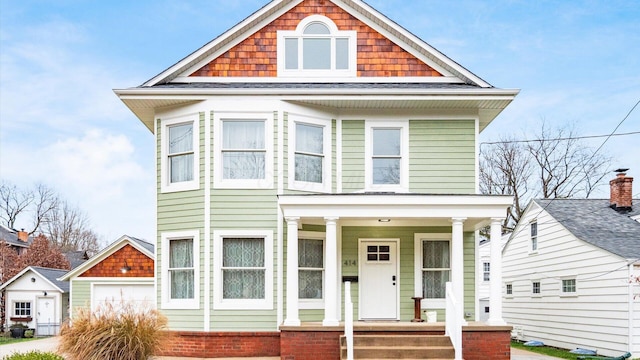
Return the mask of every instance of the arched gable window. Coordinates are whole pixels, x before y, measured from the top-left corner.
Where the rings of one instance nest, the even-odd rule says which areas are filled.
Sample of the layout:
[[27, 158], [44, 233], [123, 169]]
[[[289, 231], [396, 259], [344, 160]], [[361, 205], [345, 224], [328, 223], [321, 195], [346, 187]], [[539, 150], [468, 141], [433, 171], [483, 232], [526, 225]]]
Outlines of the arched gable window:
[[322, 76], [339, 77], [356, 75], [356, 62], [357, 36], [355, 31], [339, 31], [335, 23], [325, 16], [319, 15], [311, 15], [300, 22], [295, 31], [278, 31], [278, 74], [285, 77], [302, 76]]

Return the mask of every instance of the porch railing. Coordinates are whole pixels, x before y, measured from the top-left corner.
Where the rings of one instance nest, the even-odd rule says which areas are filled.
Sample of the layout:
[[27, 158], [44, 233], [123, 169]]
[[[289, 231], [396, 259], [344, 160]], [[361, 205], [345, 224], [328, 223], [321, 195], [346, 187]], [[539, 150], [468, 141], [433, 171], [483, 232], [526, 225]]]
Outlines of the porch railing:
[[463, 305], [457, 301], [454, 295], [451, 282], [446, 282], [446, 314], [445, 335], [449, 336], [455, 351], [455, 360], [462, 360], [462, 319], [458, 316], [459, 312], [459, 307]]
[[347, 355], [347, 360], [354, 360], [353, 337], [353, 305], [351, 295], [351, 282], [348, 281], [344, 283], [344, 291], [345, 297], [344, 301], [345, 307], [345, 319], [344, 324]]

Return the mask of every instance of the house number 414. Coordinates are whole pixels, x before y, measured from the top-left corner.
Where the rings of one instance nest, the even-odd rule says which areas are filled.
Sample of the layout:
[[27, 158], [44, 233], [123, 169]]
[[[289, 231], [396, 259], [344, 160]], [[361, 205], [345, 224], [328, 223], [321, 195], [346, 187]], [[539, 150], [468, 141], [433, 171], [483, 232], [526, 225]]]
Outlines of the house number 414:
[[355, 266], [357, 265], [357, 261], [355, 260], [343, 260], [343, 266], [347, 267], [351, 266]]

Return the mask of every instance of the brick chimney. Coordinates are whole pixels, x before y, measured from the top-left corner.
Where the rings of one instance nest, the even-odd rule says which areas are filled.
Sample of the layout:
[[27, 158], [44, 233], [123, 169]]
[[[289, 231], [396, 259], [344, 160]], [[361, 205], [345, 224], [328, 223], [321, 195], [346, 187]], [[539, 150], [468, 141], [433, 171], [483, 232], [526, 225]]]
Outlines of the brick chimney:
[[20, 230], [22, 231], [17, 231], [17, 235], [18, 239], [19, 240], [26, 243], [28, 240], [28, 233], [24, 231], [24, 229]]
[[625, 172], [629, 169], [618, 169], [616, 178], [610, 181], [610, 207], [617, 211], [622, 212], [630, 211], [632, 208], [632, 187], [633, 177], [628, 177]]

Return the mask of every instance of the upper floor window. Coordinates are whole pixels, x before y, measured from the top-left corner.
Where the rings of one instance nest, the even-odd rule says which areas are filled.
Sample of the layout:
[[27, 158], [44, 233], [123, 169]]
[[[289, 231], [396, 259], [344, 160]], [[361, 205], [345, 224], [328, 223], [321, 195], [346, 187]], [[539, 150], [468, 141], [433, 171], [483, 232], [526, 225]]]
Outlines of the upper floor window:
[[575, 278], [573, 279], [563, 279], [562, 282], [562, 294], [567, 295], [574, 295], [576, 292], [576, 280]]
[[488, 262], [483, 262], [483, 281], [490, 281], [490, 263]]
[[215, 118], [214, 132], [217, 136], [214, 146], [217, 159], [215, 163], [214, 180], [215, 187], [228, 188], [270, 188], [272, 184], [273, 151], [272, 146], [272, 122], [268, 115], [248, 114], [235, 114], [226, 118], [217, 114]]
[[506, 284], [506, 294], [509, 295], [513, 295], [513, 285], [509, 283], [510, 284]]
[[162, 126], [161, 135], [162, 139], [161, 154], [162, 158], [161, 173], [161, 188], [162, 192], [168, 192], [198, 189], [199, 185], [198, 172], [199, 165], [198, 142], [198, 113], [181, 117], [165, 120], [161, 120]]
[[330, 139], [331, 123], [329, 120], [324, 120], [290, 114], [289, 127], [290, 140], [289, 151], [289, 187], [292, 189], [319, 192], [330, 192], [331, 187], [330, 176], [331, 166], [330, 159], [331, 143]]
[[538, 231], [537, 222], [534, 222], [530, 224], [530, 234], [531, 250], [532, 252], [538, 250]]
[[535, 295], [540, 295], [541, 293], [541, 284], [539, 281], [536, 281], [532, 282], [532, 294]]
[[356, 76], [356, 53], [357, 39], [355, 31], [339, 31], [333, 20], [321, 15], [311, 15], [300, 22], [295, 31], [278, 31], [278, 76]]
[[406, 121], [400, 122], [367, 122], [365, 142], [367, 157], [365, 167], [365, 173], [366, 189], [373, 191], [396, 191], [403, 192], [408, 190], [408, 126]]

